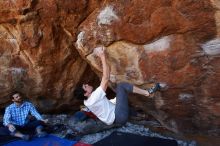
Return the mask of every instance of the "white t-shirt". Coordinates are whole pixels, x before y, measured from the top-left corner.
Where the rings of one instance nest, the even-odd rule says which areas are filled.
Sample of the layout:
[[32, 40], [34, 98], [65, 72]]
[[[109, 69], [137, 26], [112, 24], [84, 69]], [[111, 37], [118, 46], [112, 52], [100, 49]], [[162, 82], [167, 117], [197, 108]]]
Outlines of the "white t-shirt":
[[108, 125], [110, 125], [114, 122], [115, 118], [115, 104], [114, 104], [107, 99], [105, 91], [100, 87], [99, 87], [94, 91], [93, 91], [89, 98], [86, 100], [84, 100], [85, 107], [86, 105], [100, 120]]

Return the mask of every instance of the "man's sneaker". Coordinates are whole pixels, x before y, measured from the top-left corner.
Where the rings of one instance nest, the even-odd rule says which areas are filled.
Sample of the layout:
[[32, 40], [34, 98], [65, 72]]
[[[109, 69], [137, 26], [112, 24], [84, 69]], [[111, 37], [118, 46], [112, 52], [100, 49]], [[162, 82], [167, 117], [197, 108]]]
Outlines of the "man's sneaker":
[[39, 138], [46, 137], [47, 135], [47, 133], [42, 131], [42, 132], [37, 133], [36, 136]]
[[30, 136], [25, 134], [25, 136], [24, 134], [21, 138], [26, 141], [29, 141], [30, 140]]
[[43, 137], [47, 136], [47, 133], [43, 131], [43, 126], [38, 126], [36, 129], [36, 136], [40, 138]]
[[159, 83], [156, 83], [154, 86], [148, 89], [149, 94], [155, 93], [156, 91], [160, 90], [161, 87]]

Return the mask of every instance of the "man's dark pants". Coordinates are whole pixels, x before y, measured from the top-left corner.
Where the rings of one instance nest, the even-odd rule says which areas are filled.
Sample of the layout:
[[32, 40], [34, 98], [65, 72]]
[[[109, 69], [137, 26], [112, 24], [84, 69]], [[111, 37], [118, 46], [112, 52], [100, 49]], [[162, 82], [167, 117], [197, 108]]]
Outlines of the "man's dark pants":
[[124, 83], [120, 83], [117, 85], [116, 94], [116, 100], [115, 117], [115, 123], [118, 124], [125, 124], [127, 122], [129, 114], [128, 98], [128, 94], [132, 92], [133, 92], [133, 85], [128, 83], [122, 82]]
[[[44, 122], [37, 120], [31, 120], [31, 121], [24, 125], [25, 126], [14, 125], [16, 129], [16, 131], [14, 133], [17, 131], [21, 132], [22, 133], [34, 134], [36, 132], [36, 128], [41, 128], [42, 130], [43, 126], [42, 127], [43, 123]], [[9, 131], [8, 127], [4, 127], [8, 130], [6, 130], [9, 135], [13, 135], [13, 133]]]

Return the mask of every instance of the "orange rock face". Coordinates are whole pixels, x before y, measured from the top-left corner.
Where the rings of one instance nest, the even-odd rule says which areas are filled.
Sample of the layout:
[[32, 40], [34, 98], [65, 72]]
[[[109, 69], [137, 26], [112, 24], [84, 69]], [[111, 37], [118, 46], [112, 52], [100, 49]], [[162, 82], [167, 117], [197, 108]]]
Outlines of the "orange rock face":
[[68, 0], [62, 1], [50, 0], [46, 1], [25, 0], [21, 1], [0, 1], [0, 10], [0, 79], [1, 107], [5, 106], [9, 101], [7, 94], [14, 89], [22, 91], [41, 109], [47, 112], [78, 109], [78, 106], [72, 97], [72, 92], [77, 83], [84, 81], [98, 82], [98, 78], [90, 68], [91, 66], [98, 76], [102, 73], [100, 62], [94, 54], [94, 48], [100, 45], [106, 46], [107, 58], [111, 68], [111, 84], [113, 88], [116, 82], [127, 81], [146, 89], [151, 83], [161, 82], [166, 86], [167, 90], [157, 93], [153, 99], [137, 96], [130, 98], [132, 104], [141, 108], [153, 116], [167, 128], [175, 132], [193, 132], [197, 131], [215, 133], [220, 126], [220, 103], [219, 99], [220, 73], [220, 6], [218, 0], [202, 0], [198, 1], [186, 0], [153, 0], [145, 1], [141, 0], [129, 1], [113, 1], [109, 0], [101, 1], [89, 0], [74, 1]]
[[91, 76], [84, 75], [85, 80], [96, 79], [97, 81], [97, 76], [93, 73], [87, 64], [79, 55], [75, 48], [74, 43], [78, 26], [98, 5], [95, 1], [85, 2], [87, 1], [72, 1], [68, 0], [64, 2], [53, 0], [46, 1], [26, 0], [21, 1], [0, 1], [0, 60], [1, 64], [0, 69], [0, 89], [1, 107], [6, 106], [9, 102], [8, 94], [15, 89], [21, 91], [43, 111], [48, 112], [70, 109], [72, 110], [78, 108], [74, 106], [75, 102], [72, 94], [75, 86], [81, 79], [85, 71], [91, 72]]

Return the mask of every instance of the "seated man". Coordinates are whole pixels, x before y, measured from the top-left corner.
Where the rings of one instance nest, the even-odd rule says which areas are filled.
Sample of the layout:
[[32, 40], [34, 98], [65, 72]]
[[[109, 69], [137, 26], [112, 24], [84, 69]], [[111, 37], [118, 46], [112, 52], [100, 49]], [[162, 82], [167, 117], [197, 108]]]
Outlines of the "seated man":
[[152, 93], [156, 92], [160, 87], [158, 83], [153, 87], [148, 90], [144, 90], [132, 85], [133, 84], [125, 83], [121, 83], [117, 85], [116, 94], [116, 102], [115, 104], [111, 101], [107, 99], [106, 95], [106, 91], [109, 79], [110, 74], [109, 67], [106, 61], [106, 55], [105, 57], [104, 47], [100, 47], [98, 52], [97, 50], [97, 54], [100, 58], [102, 63], [103, 73], [102, 79], [100, 85], [97, 89], [93, 91], [93, 87], [87, 84], [84, 84], [78, 87], [74, 90], [74, 96], [79, 99], [83, 99], [84, 101], [84, 105], [89, 108], [89, 110], [93, 112], [100, 120], [108, 125], [110, 125], [114, 123], [119, 124], [125, 124], [128, 119], [129, 114], [128, 99], [128, 93], [131, 92], [139, 94], [146, 96], [148, 96]]
[[[21, 133], [21, 131], [25, 131], [35, 130], [36, 133], [38, 137], [43, 137], [47, 135], [47, 133], [42, 131], [43, 127], [42, 125], [43, 123], [47, 123], [48, 120], [46, 118], [45, 121], [37, 111], [32, 103], [23, 101], [23, 99], [20, 93], [16, 91], [11, 94], [11, 96], [13, 103], [7, 107], [6, 108], [5, 113], [3, 119], [3, 123], [7, 128], [9, 134], [10, 132], [10, 135], [21, 138], [25, 140], [30, 140], [30, 135]], [[37, 120], [30, 121], [28, 117], [29, 113], [37, 119]]]

